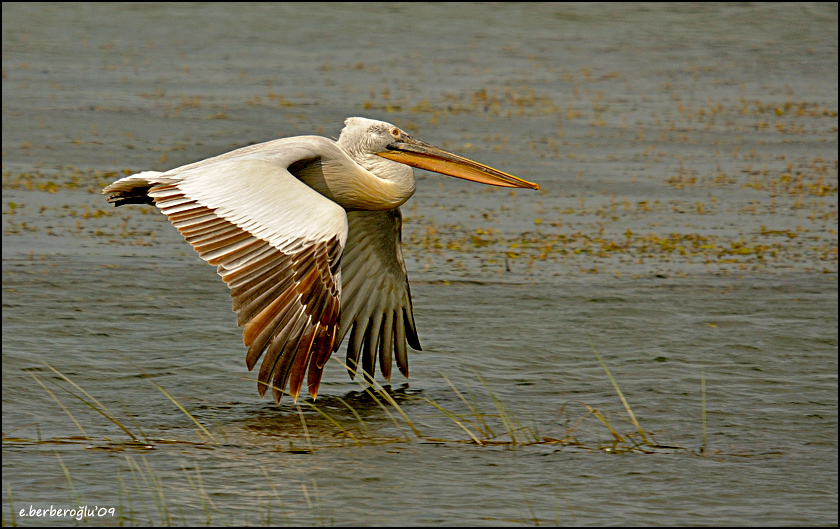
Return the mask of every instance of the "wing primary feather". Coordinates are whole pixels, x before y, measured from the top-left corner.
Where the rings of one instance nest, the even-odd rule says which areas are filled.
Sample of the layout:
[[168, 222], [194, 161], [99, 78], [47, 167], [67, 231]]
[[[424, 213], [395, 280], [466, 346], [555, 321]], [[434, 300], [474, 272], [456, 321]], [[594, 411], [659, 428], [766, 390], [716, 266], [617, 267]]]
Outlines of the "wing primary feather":
[[294, 303], [294, 298], [297, 295], [293, 288], [289, 288], [281, 297], [279, 312], [258, 331], [252, 331], [257, 334], [251, 335], [251, 342], [244, 344], [249, 347], [246, 357], [246, 364], [250, 371], [254, 366], [266, 348], [267, 344], [277, 335], [284, 332], [289, 333], [292, 319], [299, 317], [304, 308]]
[[365, 337], [363, 353], [362, 357], [363, 363], [363, 369], [372, 381], [375, 373], [375, 363], [381, 330], [382, 314], [377, 311], [372, 317], [369, 322]]
[[330, 264], [330, 270], [335, 278], [340, 274], [340, 268], [342, 253], [342, 246], [340, 245], [338, 240], [334, 238], [330, 247], [328, 255], [328, 259]]
[[332, 314], [336, 314], [336, 317], [328, 316], [321, 319], [321, 327], [326, 329], [323, 340], [324, 344], [323, 348], [317, 349], [311, 361], [319, 370], [323, 368], [331, 355], [338, 330], [337, 319], [337, 313], [339, 309], [337, 299], [332, 299], [325, 315]]
[[346, 361], [351, 379], [355, 379], [363, 340], [364, 340], [364, 328], [363, 330], [358, 322], [353, 325], [348, 343]]
[[[318, 270], [316, 268], [312, 268], [308, 274], [300, 279], [296, 287], [301, 296], [301, 303], [308, 307], [312, 304], [313, 300], [318, 296], [322, 294], [319, 289], [313, 288], [313, 286], [319, 278]], [[311, 310], [307, 310], [307, 313], [311, 313]]]
[[317, 398], [318, 391], [326, 360], [321, 358], [326, 352], [326, 358], [328, 358], [332, 350], [332, 343], [335, 333], [335, 324], [327, 326], [317, 324], [318, 331], [312, 345], [312, 356], [309, 362], [307, 377], [307, 390], [313, 400]]
[[408, 368], [407, 349], [405, 331], [405, 327], [403, 315], [403, 311], [398, 310], [395, 315], [394, 325], [395, 343], [395, 349], [398, 368], [403, 375], [408, 379]]
[[237, 322], [240, 327], [249, 322], [278, 296], [289, 290], [293, 290], [294, 283], [292, 279], [288, 277], [268, 277], [263, 284], [272, 286], [265, 287], [261, 290], [255, 289], [248, 293], [234, 299], [233, 310], [237, 312]]
[[290, 368], [289, 391], [295, 401], [296, 401], [299, 395], [301, 386], [309, 363], [313, 344], [318, 332], [319, 327], [316, 323], [314, 328], [302, 337], [296, 352], [294, 360]]
[[383, 376], [386, 380], [390, 380], [393, 354], [393, 330], [394, 322], [393, 311], [389, 311], [385, 315], [382, 322], [381, 329], [380, 343], [379, 348], [380, 370]]
[[294, 261], [300, 267], [296, 272], [296, 276], [302, 276], [308, 273], [309, 269], [315, 266], [315, 262], [314, 255], [317, 249], [317, 245], [313, 244], [294, 254]]
[[275, 290], [276, 286], [283, 283], [292, 284], [294, 280], [288, 270], [290, 264], [289, 260], [275, 259], [270, 265], [263, 268], [261, 274], [255, 274], [251, 275], [246, 279], [236, 281], [236, 283], [228, 283], [234, 302], [233, 309], [238, 312], [240, 307], [253, 303], [254, 300], [258, 299]]
[[243, 340], [246, 346], [250, 346], [254, 339], [282, 310], [297, 294], [296, 289], [290, 288], [276, 298], [251, 319], [244, 327], [243, 332]]
[[263, 397], [273, 377], [273, 393], [275, 401], [279, 402], [278, 391], [281, 396], [287, 382], [288, 366], [293, 359], [292, 351], [296, 351], [305, 322], [305, 318], [300, 317], [303, 308], [298, 306], [297, 317], [292, 319], [292, 323], [273, 336], [265, 352], [258, 377], [258, 386]]
[[[303, 333], [303, 329], [299, 329], [294, 335], [299, 337], [294, 340], [286, 342], [281, 354], [274, 368], [274, 373], [272, 393], [275, 402], [279, 404], [292, 372], [291, 368], [299, 354], [303, 354], [301, 350], [304, 343], [309, 338]], [[306, 318], [300, 318], [297, 323], [301, 323], [304, 329], [306, 326]]]
[[406, 338], [410, 346], [416, 350], [422, 350], [417, 333], [413, 317], [413, 311], [410, 305], [406, 307], [403, 307], [402, 311], [404, 315], [405, 328], [406, 332]]
[[320, 321], [326, 309], [327, 309], [330, 297], [328, 293], [320, 293], [307, 307], [307, 313], [311, 315], [316, 321]]

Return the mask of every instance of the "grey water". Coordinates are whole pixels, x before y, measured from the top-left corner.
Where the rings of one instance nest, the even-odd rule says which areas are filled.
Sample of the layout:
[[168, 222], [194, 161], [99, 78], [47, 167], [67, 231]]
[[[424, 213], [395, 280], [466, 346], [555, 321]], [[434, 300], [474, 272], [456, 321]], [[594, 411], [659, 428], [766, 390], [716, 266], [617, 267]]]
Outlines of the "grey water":
[[[837, 4], [398, 4], [3, 4], [3, 335], [3, 524], [22, 525], [82, 524], [487, 525], [701, 524], [706, 525], [837, 525]], [[128, 172], [171, 168], [251, 143], [297, 134], [338, 135], [344, 118], [356, 115], [389, 121], [428, 141], [541, 185], [541, 191], [495, 189], [418, 171], [418, 192], [404, 207], [404, 250], [423, 351], [409, 354], [411, 377], [378, 378], [406, 416], [368, 396], [337, 361], [328, 363], [317, 401], [259, 399], [224, 284], [154, 208], [110, 208], [99, 193], [102, 185]], [[652, 443], [644, 446], [598, 356], [602, 359]], [[68, 513], [37, 515], [37, 509], [75, 509], [88, 507], [84, 521]], [[625, 441], [617, 440], [591, 410], [597, 409]], [[494, 434], [480, 435], [483, 419]]]

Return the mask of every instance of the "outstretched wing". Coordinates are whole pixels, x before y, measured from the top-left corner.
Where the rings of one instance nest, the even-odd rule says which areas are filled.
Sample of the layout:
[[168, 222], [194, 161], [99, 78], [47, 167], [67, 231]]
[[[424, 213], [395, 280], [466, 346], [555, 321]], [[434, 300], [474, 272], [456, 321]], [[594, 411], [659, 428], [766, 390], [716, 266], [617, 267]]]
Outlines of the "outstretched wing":
[[283, 139], [252, 146], [163, 173], [146, 172], [121, 179], [103, 190], [114, 203], [137, 202], [143, 189], [204, 260], [213, 265], [229, 287], [247, 350], [246, 362], [249, 370], [263, 357], [258, 378], [258, 389], [261, 396], [272, 386], [274, 398], [278, 403], [288, 381], [290, 393], [297, 399], [307, 369], [309, 394], [316, 397], [322, 370], [332, 351], [338, 334], [341, 290], [341, 259], [348, 232], [346, 214], [342, 207], [305, 185], [286, 169], [292, 164], [321, 157], [328, 158], [351, 176], [357, 167], [334, 143], [324, 138], [310, 136]]
[[347, 363], [354, 375], [361, 354], [363, 370], [373, 378], [375, 362], [378, 352], [381, 372], [386, 379], [390, 379], [392, 362], [395, 354], [399, 370], [408, 377], [408, 366], [406, 340], [416, 351], [421, 349], [415, 326], [409, 286], [401, 251], [401, 232], [402, 218], [399, 208], [383, 211], [347, 211], [349, 233], [342, 261], [342, 274], [343, 286], [339, 333], [333, 349], [337, 349], [346, 333], [350, 332], [347, 350]]

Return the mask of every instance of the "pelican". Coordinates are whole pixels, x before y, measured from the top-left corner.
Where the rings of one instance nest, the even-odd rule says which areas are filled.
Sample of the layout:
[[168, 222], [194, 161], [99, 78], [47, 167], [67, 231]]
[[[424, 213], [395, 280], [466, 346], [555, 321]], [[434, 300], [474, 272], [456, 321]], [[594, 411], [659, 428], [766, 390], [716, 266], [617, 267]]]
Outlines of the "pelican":
[[262, 356], [257, 385], [261, 398], [270, 386], [274, 399], [278, 404], [288, 383], [290, 395], [297, 401], [304, 377], [313, 400], [317, 395], [324, 365], [348, 332], [347, 365], [353, 378], [361, 357], [363, 371], [372, 378], [377, 355], [382, 376], [389, 381], [394, 357], [401, 373], [408, 378], [407, 345], [421, 351], [415, 324], [407, 274], [401, 251], [401, 206], [416, 192], [413, 167], [495, 186], [540, 189], [538, 185], [422, 142], [390, 123], [358, 117], [348, 118], [337, 141], [319, 136], [287, 137], [245, 147], [163, 172], [145, 171], [119, 179], [102, 190], [112, 205], [153, 204], [162, 212], [204, 261], [217, 267], [217, 271], [230, 290], [238, 326], [242, 327], [247, 369], [251, 371]]

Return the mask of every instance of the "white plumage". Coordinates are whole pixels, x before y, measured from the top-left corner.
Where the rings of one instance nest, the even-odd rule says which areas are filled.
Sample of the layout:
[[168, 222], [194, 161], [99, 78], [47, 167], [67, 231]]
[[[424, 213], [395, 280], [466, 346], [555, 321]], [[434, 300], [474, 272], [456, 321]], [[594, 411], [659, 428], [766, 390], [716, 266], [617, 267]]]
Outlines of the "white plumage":
[[278, 403], [288, 383], [290, 393], [296, 400], [306, 373], [309, 393], [315, 398], [324, 365], [349, 331], [347, 360], [353, 376], [361, 358], [363, 370], [373, 377], [377, 356], [383, 376], [389, 379], [394, 356], [401, 372], [408, 377], [407, 344], [419, 350], [407, 277], [400, 249], [401, 219], [399, 208], [416, 190], [412, 166], [488, 184], [539, 189], [536, 185], [421, 142], [389, 123], [361, 118], [348, 118], [337, 142], [318, 136], [291, 137], [253, 145], [165, 172], [144, 171], [118, 180], [102, 190], [116, 206], [134, 203], [154, 203], [207, 263], [213, 264], [230, 289], [247, 351], [246, 364], [250, 371], [262, 356], [257, 385], [261, 397], [270, 386]]

